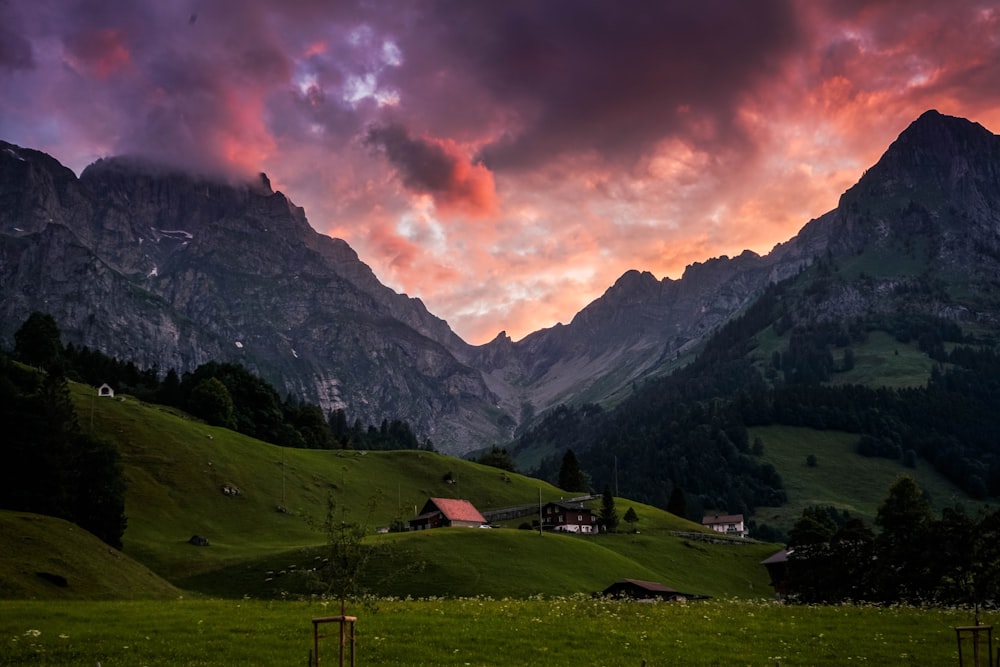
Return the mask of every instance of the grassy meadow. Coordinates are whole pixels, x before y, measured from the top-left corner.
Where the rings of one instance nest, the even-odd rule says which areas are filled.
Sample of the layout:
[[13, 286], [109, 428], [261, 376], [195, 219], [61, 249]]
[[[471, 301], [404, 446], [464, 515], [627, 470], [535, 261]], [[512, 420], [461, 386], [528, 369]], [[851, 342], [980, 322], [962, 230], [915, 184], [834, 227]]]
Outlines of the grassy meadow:
[[[956, 626], [972, 623], [970, 611], [897, 607], [790, 607], [771, 602], [736, 600], [691, 602], [687, 604], [647, 604], [575, 598], [503, 599], [477, 598], [379, 601], [377, 610], [349, 609], [356, 617], [358, 665], [436, 665], [655, 666], [696, 665], [808, 666], [865, 664], [935, 666], [957, 664]], [[82, 665], [149, 666], [306, 665], [312, 643], [312, 618], [332, 615], [336, 605], [319, 602], [205, 601], [183, 599], [172, 602], [70, 602], [57, 605], [30, 601], [0, 601], [0, 665]], [[320, 640], [321, 665], [336, 664], [337, 639]], [[968, 660], [971, 644], [963, 648]], [[324, 625], [325, 633], [337, 626]]]
[[[117, 552], [65, 521], [21, 513], [0, 511], [0, 665], [305, 665], [311, 646], [312, 618], [333, 615], [338, 605], [318, 599], [309, 583], [326, 538], [319, 529], [329, 494], [344, 518], [368, 525], [368, 540], [392, 547], [371, 569], [365, 582], [379, 599], [377, 611], [353, 602], [348, 612], [358, 615], [358, 665], [665, 665], [939, 665], [957, 662], [954, 626], [972, 623], [970, 610], [893, 607], [792, 607], [776, 603], [761, 561], [781, 547], [747, 540], [704, 541], [702, 526], [627, 498], [615, 499], [621, 516], [632, 506], [639, 518], [636, 532], [588, 536], [543, 534], [517, 527], [533, 517], [513, 519], [492, 530], [454, 529], [376, 535], [374, 527], [414, 516], [428, 496], [469, 498], [481, 510], [534, 504], [568, 495], [545, 482], [429, 452], [350, 452], [283, 449], [201, 423], [180, 412], [134, 400], [96, 399], [91, 387], [71, 387], [82, 425], [116, 444], [122, 454], [127, 481], [125, 550]], [[785, 479], [791, 503], [765, 522], [792, 521], [806, 504], [837, 504], [869, 519], [901, 466], [852, 454], [849, 436], [777, 427], [753, 430], [764, 441], [765, 455]], [[647, 579], [711, 599], [658, 605], [594, 599], [591, 594], [622, 578]], [[947, 500], [953, 491], [930, 471], [917, 466], [918, 481], [937, 499]], [[324, 665], [334, 664], [336, 641], [327, 637], [321, 645]], [[195, 533], [210, 540], [206, 548], [187, 544]], [[819, 466], [807, 469], [805, 455], [816, 454]]]
[[[428, 497], [464, 497], [482, 510], [537, 504], [565, 497], [567, 493], [539, 480], [430, 452], [404, 451], [380, 452], [297, 450], [276, 447], [221, 428], [210, 427], [178, 411], [136, 401], [96, 398], [93, 389], [76, 385], [72, 391], [82, 423], [120, 447], [127, 481], [124, 553], [178, 587], [199, 595], [280, 599], [311, 594], [307, 573], [321, 560], [325, 535], [319, 530], [330, 494], [345, 519], [366, 524], [372, 541], [391, 543], [397, 561], [373, 569], [368, 588], [382, 596], [510, 597], [588, 595], [622, 578], [652, 579], [681, 591], [717, 597], [770, 595], [769, 579], [760, 562], [780, 546], [742, 541], [718, 544], [677, 537], [677, 533], [706, 532], [701, 526], [653, 507], [618, 498], [619, 516], [632, 506], [638, 515], [637, 533], [591, 536], [544, 534], [516, 528], [534, 515], [511, 520], [492, 530], [450, 529], [376, 536], [374, 528], [416, 515]], [[195, 533], [209, 540], [209, 547], [195, 547], [187, 542]], [[386, 570], [412, 570], [415, 563], [420, 571], [387, 579]]]
[[[750, 428], [751, 440], [759, 436], [764, 446], [763, 460], [773, 465], [781, 476], [787, 492], [788, 502], [779, 508], [759, 507], [755, 516], [757, 521], [788, 530], [800, 516], [804, 508], [813, 505], [833, 505], [863, 519], [872, 527], [878, 506], [884, 500], [893, 481], [903, 474], [911, 476], [928, 495], [935, 510], [961, 503], [970, 511], [975, 508], [968, 496], [924, 461], [918, 458], [915, 468], [904, 467], [899, 462], [881, 458], [863, 457], [855, 452], [858, 435], [835, 431], [825, 431], [789, 426], [767, 426]], [[816, 457], [816, 466], [809, 466], [806, 459], [811, 454]]]

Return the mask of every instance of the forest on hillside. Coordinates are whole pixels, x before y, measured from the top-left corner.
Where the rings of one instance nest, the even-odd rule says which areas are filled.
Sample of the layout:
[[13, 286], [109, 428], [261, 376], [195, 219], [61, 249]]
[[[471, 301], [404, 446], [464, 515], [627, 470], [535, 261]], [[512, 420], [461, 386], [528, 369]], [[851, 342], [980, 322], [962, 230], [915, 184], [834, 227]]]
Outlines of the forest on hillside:
[[[629, 496], [664, 508], [677, 488], [684, 493], [689, 518], [698, 518], [705, 509], [751, 515], [754, 507], [780, 505], [784, 499], [782, 481], [773, 468], [759, 459], [760, 443], [748, 442], [747, 427], [774, 424], [841, 430], [858, 435], [858, 454], [897, 460], [903, 469], [922, 457], [975, 500], [1000, 496], [1000, 463], [995, 434], [1000, 432], [1000, 358], [991, 342], [967, 338], [953, 321], [919, 315], [874, 316], [841, 322], [796, 324], [789, 314], [791, 299], [787, 283], [773, 285], [742, 315], [718, 330], [692, 364], [640, 386], [615, 409], [603, 410], [596, 406], [561, 406], [549, 412], [511, 446], [512, 451], [548, 445], [554, 452], [534, 473], [555, 482], [564, 451], [573, 448], [582, 468], [591, 476], [594, 489], [626, 479]], [[914, 344], [935, 362], [925, 387], [895, 388], [829, 383], [836, 373], [852, 365], [851, 346], [860, 344], [874, 331], [886, 331], [902, 344]], [[786, 349], [761, 363], [752, 356], [759, 333], [768, 330], [788, 340]]]
[[322, 449], [434, 449], [430, 441], [419, 442], [407, 422], [383, 420], [380, 426], [349, 425], [343, 411], [336, 411], [327, 419], [319, 407], [287, 397], [282, 401], [272, 386], [239, 365], [210, 362], [180, 377], [172, 369], [160, 380], [156, 369], [139, 370], [134, 363], [112, 358], [86, 347], [62, 346], [59, 328], [51, 316], [34, 312], [15, 334], [15, 350], [0, 354], [0, 422], [5, 427], [0, 449], [5, 464], [0, 467], [0, 508], [61, 517], [78, 525], [120, 550], [127, 522], [124, 511], [125, 483], [120, 456], [116, 448], [82, 426], [70, 398], [69, 381], [78, 381], [96, 387], [103, 384], [145, 400], [181, 408], [211, 424], [226, 427], [280, 446]]

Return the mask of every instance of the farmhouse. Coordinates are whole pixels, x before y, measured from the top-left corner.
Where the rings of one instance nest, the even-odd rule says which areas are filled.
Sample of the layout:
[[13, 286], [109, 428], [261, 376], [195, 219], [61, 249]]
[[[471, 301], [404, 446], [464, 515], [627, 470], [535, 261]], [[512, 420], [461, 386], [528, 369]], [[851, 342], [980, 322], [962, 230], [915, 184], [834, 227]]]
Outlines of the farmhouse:
[[459, 526], [464, 527], [480, 527], [487, 523], [481, 513], [467, 500], [435, 498], [429, 498], [416, 518], [409, 521], [410, 530], [422, 530], [434, 528]]
[[649, 600], [682, 601], [689, 599], [703, 599], [708, 596], [681, 592], [659, 583], [633, 579], [622, 579], [608, 586], [602, 593], [606, 597], [626, 598], [638, 600]]
[[545, 530], [579, 533], [592, 533], [597, 531], [597, 517], [593, 515], [592, 511], [581, 503], [560, 502], [547, 503], [542, 509], [542, 525]]
[[703, 517], [702, 524], [713, 529], [714, 531], [728, 535], [743, 538], [747, 536], [747, 532], [744, 522], [744, 517], [741, 513], [734, 515], [708, 515]]
[[768, 572], [770, 579], [770, 583], [773, 588], [778, 599], [784, 598], [786, 591], [787, 567], [788, 556], [790, 552], [786, 549], [782, 549], [761, 562]]

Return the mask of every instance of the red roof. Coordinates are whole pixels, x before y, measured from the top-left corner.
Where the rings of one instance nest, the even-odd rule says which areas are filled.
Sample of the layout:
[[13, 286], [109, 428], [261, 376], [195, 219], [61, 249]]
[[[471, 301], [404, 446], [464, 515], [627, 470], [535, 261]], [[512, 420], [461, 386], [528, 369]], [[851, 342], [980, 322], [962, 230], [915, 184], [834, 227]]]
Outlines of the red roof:
[[[469, 522], [488, 523], [482, 515], [469, 501], [456, 499], [430, 498], [428, 503], [431, 503], [441, 512], [444, 517], [450, 521], [464, 521]], [[429, 509], [425, 506], [424, 510]]]

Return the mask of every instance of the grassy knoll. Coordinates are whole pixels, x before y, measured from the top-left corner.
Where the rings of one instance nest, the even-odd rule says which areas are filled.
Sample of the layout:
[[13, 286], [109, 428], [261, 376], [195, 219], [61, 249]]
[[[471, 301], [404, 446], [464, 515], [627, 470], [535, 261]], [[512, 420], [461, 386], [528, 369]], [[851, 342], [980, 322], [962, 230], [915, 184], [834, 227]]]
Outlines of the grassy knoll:
[[[210, 427], [183, 414], [132, 400], [95, 399], [92, 389], [74, 385], [73, 392], [82, 422], [121, 448], [127, 481], [126, 512], [129, 521], [123, 549], [168, 578], [182, 578], [251, 559], [324, 542], [324, 537], [314, 526], [324, 515], [327, 495], [331, 492], [340, 511], [373, 527], [387, 524], [395, 517], [411, 518], [429, 496], [466, 498], [483, 509], [537, 502], [540, 490], [544, 501], [560, 498], [565, 493], [543, 482], [439, 454], [424, 452], [355, 452], [284, 449], [220, 428]], [[197, 548], [186, 543], [194, 533], [208, 538], [210, 548]], [[239, 494], [225, 494], [224, 488], [238, 489]], [[455, 483], [444, 480], [449, 471]]]
[[[467, 498], [482, 510], [529, 504], [561, 498], [566, 493], [544, 482], [434, 453], [410, 451], [384, 452], [323, 451], [283, 449], [219, 428], [210, 427], [182, 413], [130, 399], [98, 399], [89, 387], [72, 387], [81, 422], [121, 448], [127, 478], [125, 552], [185, 590], [223, 597], [275, 597], [310, 593], [302, 573], [315, 567], [325, 536], [316, 527], [324, 516], [327, 494], [332, 494], [344, 519], [366, 523], [370, 531], [397, 518], [412, 518], [429, 496]], [[679, 590], [714, 596], [765, 596], [771, 593], [760, 561], [778, 548], [774, 545], [704, 543], [676, 536], [676, 531], [699, 532], [703, 527], [650, 506], [618, 498], [621, 515], [632, 505], [639, 516], [638, 534], [587, 536], [543, 535], [514, 528], [532, 516], [508, 521], [509, 528], [441, 530], [370, 537], [393, 544], [400, 560], [384, 565], [382, 570], [404, 569], [408, 562], [422, 563], [421, 573], [371, 582], [373, 591], [396, 596], [510, 596], [590, 594], [623, 577], [657, 580]], [[211, 546], [193, 547], [187, 540], [194, 534], [207, 538]]]
[[181, 595], [181, 591], [122, 553], [110, 548], [88, 532], [64, 520], [27, 513], [0, 510], [0, 531], [4, 546], [0, 551], [0, 598], [41, 599], [118, 599], [149, 598], [172, 599]]
[[[378, 536], [373, 540], [390, 544], [389, 556], [372, 568], [366, 585], [377, 594], [416, 597], [486, 595], [496, 597], [562, 596], [598, 592], [620, 578], [655, 580], [683, 592], [714, 596], [765, 597], [771, 595], [768, 578], [759, 562], [776, 551], [777, 545], [750, 543], [727, 545], [705, 543], [654, 533], [578, 536], [506, 529], [486, 530], [458, 528]], [[309, 594], [310, 573], [322, 556], [318, 549], [300, 549], [228, 567], [178, 582], [182, 587], [218, 596], [277, 598]]]
[[[772, 602], [714, 601], [653, 605], [588, 599], [581, 597], [520, 600], [479, 598], [455, 600], [382, 601], [377, 612], [356, 608], [359, 665], [549, 665], [665, 666], [670, 665], [846, 665], [855, 663], [934, 666], [958, 663], [954, 627], [972, 622], [969, 610], [859, 607], [787, 607]], [[0, 665], [179, 665], [200, 666], [305, 664], [311, 645], [311, 618], [330, 615], [334, 606], [316, 602], [202, 601], [181, 600], [172, 602], [69, 602], [58, 606], [28, 601], [0, 601]], [[334, 664], [336, 647], [334, 638], [321, 642], [322, 664]], [[1000, 618], [986, 614], [983, 622], [996, 623]]]
[[[968, 496], [920, 459], [915, 468], [902, 467], [898, 461], [864, 457], [856, 453], [857, 434], [786, 426], [769, 426], [751, 428], [750, 438], [760, 437], [764, 445], [763, 460], [774, 465], [781, 476], [788, 495], [788, 503], [780, 508], [757, 508], [756, 520], [787, 530], [799, 517], [804, 508], [811, 505], [831, 505], [861, 517], [871, 526], [878, 506], [885, 498], [890, 485], [899, 475], [911, 475], [929, 495], [936, 510], [959, 503], [972, 510]], [[806, 457], [811, 454], [817, 456], [817, 466], [807, 466]]]

